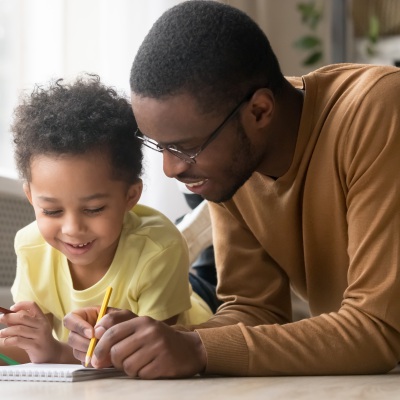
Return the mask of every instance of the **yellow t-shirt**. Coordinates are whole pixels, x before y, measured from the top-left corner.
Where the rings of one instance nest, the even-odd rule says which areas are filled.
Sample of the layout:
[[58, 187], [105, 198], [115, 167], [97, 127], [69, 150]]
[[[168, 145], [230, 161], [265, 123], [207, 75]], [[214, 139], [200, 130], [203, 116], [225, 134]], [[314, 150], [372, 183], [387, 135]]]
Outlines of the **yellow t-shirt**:
[[20, 230], [15, 237], [15, 249], [17, 256], [17, 268], [16, 277], [11, 290], [15, 302], [26, 300], [36, 302], [43, 312], [53, 315], [55, 338], [66, 342], [69, 332], [63, 327], [62, 319], [69, 312], [79, 308], [101, 304], [106, 288], [111, 285], [114, 289], [108, 306], [124, 309], [129, 309], [136, 314], [142, 316], [146, 315], [158, 320], [164, 320], [179, 314], [178, 324], [196, 324], [206, 321], [212, 314], [206, 302], [193, 292], [188, 281], [188, 253], [185, 240], [172, 222], [159, 212], [146, 206], [136, 205], [125, 217], [118, 247], [112, 263], [103, 278], [91, 287], [84, 290], [74, 290], [66, 256], [47, 243], [41, 236], [36, 221]]

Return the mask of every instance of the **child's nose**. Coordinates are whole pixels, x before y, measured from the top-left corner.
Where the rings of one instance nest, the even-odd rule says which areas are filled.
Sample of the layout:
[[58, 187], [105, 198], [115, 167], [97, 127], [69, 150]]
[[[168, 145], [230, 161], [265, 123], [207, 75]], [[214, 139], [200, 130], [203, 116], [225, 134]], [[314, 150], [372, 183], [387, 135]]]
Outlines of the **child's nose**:
[[64, 218], [62, 226], [62, 232], [67, 235], [69, 236], [73, 236], [78, 233], [82, 232], [84, 229], [84, 225], [82, 220], [83, 219], [78, 216], [74, 214], [69, 214], [64, 217]]

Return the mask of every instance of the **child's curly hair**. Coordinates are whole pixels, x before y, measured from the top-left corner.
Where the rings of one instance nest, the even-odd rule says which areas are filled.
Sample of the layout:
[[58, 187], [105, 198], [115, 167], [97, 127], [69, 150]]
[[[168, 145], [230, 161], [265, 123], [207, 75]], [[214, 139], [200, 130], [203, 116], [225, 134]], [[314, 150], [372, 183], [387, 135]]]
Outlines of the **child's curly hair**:
[[33, 157], [42, 155], [57, 156], [67, 154], [71, 155], [82, 154], [97, 150], [108, 153], [112, 169], [113, 179], [122, 180], [132, 184], [138, 180], [142, 172], [142, 154], [141, 143], [134, 135], [137, 125], [129, 102], [126, 98], [119, 95], [113, 88], [104, 86], [97, 75], [86, 74], [78, 78], [71, 84], [65, 84], [62, 79], [51, 82], [48, 88], [36, 86], [31, 94], [23, 98], [21, 104], [16, 107], [12, 128], [16, 164], [21, 177], [29, 182], [31, 178], [30, 166]]

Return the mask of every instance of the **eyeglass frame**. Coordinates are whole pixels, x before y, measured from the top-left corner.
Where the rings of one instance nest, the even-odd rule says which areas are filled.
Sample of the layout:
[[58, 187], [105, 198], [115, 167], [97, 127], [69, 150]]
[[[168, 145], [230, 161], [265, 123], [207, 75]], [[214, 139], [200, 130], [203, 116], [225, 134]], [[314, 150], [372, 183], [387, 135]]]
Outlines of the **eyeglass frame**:
[[159, 144], [151, 139], [147, 138], [138, 127], [134, 135], [136, 138], [142, 141], [143, 145], [153, 150], [162, 153], [165, 149], [171, 154], [184, 161], [190, 164], [196, 164], [196, 159], [212, 141], [214, 141], [222, 131], [224, 127], [236, 114], [240, 109], [244, 103], [248, 102], [254, 94], [259, 88], [247, 94], [233, 109], [227, 116], [218, 126], [208, 137], [196, 153], [191, 155], [175, 147], [177, 145], [171, 144], [164, 146], [159, 145]]

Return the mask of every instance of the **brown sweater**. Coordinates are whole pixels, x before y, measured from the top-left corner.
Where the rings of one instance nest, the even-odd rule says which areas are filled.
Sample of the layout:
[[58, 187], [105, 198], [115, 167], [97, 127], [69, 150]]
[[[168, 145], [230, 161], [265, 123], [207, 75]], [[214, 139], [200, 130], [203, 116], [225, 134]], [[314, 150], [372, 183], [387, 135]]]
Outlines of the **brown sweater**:
[[[212, 319], [197, 330], [206, 349], [208, 360], [206, 373], [233, 375], [299, 375], [384, 373], [393, 368], [400, 358], [400, 68], [344, 64], [325, 67], [303, 77], [288, 79], [295, 87], [302, 87], [304, 82], [306, 92], [294, 158], [290, 170], [276, 181], [256, 172], [231, 200], [221, 205], [211, 204], [219, 284], [218, 293], [224, 303]], [[291, 323], [290, 287], [308, 302], [313, 317]]]

